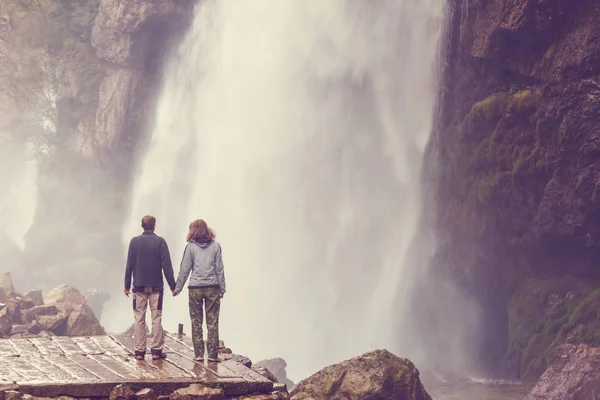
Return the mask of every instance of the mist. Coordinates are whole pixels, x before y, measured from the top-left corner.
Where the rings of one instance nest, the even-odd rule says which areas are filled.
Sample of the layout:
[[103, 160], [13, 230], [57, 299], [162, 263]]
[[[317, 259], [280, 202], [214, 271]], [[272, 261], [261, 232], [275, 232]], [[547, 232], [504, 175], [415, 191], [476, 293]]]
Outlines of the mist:
[[[168, 241], [177, 273], [188, 225], [195, 218], [204, 218], [215, 230], [222, 245], [228, 290], [222, 304], [220, 335], [228, 346], [255, 359], [280, 356], [287, 359], [292, 379], [304, 377], [326, 365], [373, 349], [387, 347], [403, 355], [415, 354], [411, 340], [401, 340], [394, 323], [410, 319], [408, 292], [415, 273], [407, 259], [408, 249], [418, 230], [421, 207], [420, 174], [425, 146], [431, 130], [436, 90], [436, 71], [444, 7], [439, 1], [359, 2], [340, 0], [271, 1], [260, 0], [241, 2], [224, 0], [200, 2], [191, 29], [169, 60], [156, 113], [156, 124], [148, 150], [137, 171], [129, 220], [123, 226], [123, 245], [140, 232], [140, 218], [147, 213], [157, 217], [157, 233]], [[111, 316], [102, 320], [109, 330], [117, 331], [130, 325], [130, 307], [122, 294], [111, 301]], [[190, 332], [185, 295], [166, 302], [164, 320], [167, 330], [182, 322]]]

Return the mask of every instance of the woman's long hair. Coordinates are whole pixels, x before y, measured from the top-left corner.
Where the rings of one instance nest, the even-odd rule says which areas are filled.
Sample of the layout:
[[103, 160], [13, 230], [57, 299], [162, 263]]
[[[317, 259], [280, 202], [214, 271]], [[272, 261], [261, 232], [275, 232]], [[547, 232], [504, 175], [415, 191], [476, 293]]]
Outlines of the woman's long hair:
[[205, 242], [209, 241], [214, 240], [215, 236], [215, 232], [209, 227], [205, 221], [201, 219], [197, 219], [189, 225], [189, 230], [187, 236], [187, 242], [193, 241], [200, 242]]

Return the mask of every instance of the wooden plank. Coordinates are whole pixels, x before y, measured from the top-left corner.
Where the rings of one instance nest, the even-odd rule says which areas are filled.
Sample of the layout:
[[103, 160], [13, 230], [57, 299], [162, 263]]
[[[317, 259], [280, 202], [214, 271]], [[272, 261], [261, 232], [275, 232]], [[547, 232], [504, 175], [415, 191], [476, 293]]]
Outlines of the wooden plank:
[[63, 353], [68, 355], [71, 354], [77, 354], [81, 355], [85, 354], [83, 350], [69, 337], [53, 337], [52, 339], [55, 344], [61, 349]]
[[8, 361], [3, 359], [3, 361], [0, 365], [0, 376], [1, 376], [3, 380], [11, 382], [21, 381], [21, 380], [25, 379], [25, 377], [17, 372], [16, 370], [9, 365]]
[[132, 363], [125, 365], [119, 360], [115, 357], [100, 354], [98, 355], [91, 355], [88, 357], [94, 360], [99, 364], [107, 368], [111, 371], [120, 376], [126, 380], [139, 380], [139, 374], [131, 367]]
[[69, 356], [53, 354], [45, 356], [45, 359], [52, 364], [65, 371], [69, 373], [74, 377], [73, 381], [77, 382], [84, 381], [97, 381], [101, 379], [98, 375], [96, 375], [82, 366], [78, 363], [72, 360]]
[[[131, 353], [129, 354], [134, 354], [135, 352], [135, 344], [133, 336], [125, 335], [116, 335], [118, 336], [114, 336], [117, 341]], [[147, 348], [146, 351], [149, 355], [150, 349]]]
[[172, 351], [176, 352], [180, 354], [188, 354], [193, 357], [195, 355], [193, 345], [191, 342], [191, 340], [189, 345], [184, 342], [180, 340], [175, 336], [171, 334], [165, 334], [165, 346], [169, 348]]
[[37, 356], [26, 357], [26, 361], [36, 369], [40, 371], [43, 371], [50, 381], [59, 382], [65, 382], [74, 380], [75, 376], [51, 363], [47, 360], [41, 355]]
[[6, 365], [11, 369], [12, 369], [22, 376], [21, 380], [16, 381], [19, 382], [24, 381], [31, 382], [45, 382], [50, 381], [50, 378], [42, 371], [36, 368], [29, 363], [22, 357], [11, 357], [3, 360]]
[[30, 341], [37, 349], [41, 354], [64, 354], [61, 348], [50, 338], [31, 338]]
[[73, 337], [72, 340], [83, 352], [85, 354], [89, 355], [93, 355], [104, 354], [104, 350], [93, 340], [89, 337]]
[[21, 355], [34, 354], [39, 354], [37, 349], [29, 339], [9, 339], [10, 343], [14, 348], [17, 353]]
[[104, 354], [109, 355], [114, 355], [126, 356], [134, 354], [124, 346], [117, 341], [115, 337], [111, 336], [98, 336], [92, 338], [101, 349], [104, 350]]
[[232, 360], [228, 360], [221, 363], [219, 365], [226, 368], [230, 370], [234, 373], [238, 374], [244, 378], [248, 383], [250, 392], [269, 393], [273, 390], [273, 382], [264, 377], [251, 369], [246, 367], [238, 362]]
[[18, 352], [13, 345], [12, 345], [10, 340], [0, 340], [0, 357], [4, 358], [5, 357], [17, 356], [19, 354]]
[[172, 353], [168, 355], [167, 360], [170, 363], [178, 367], [179, 370], [182, 371], [178, 376], [191, 376], [200, 381], [207, 380], [217, 380], [221, 377], [215, 373], [217, 371], [208, 370], [204, 365], [195, 362], [188, 358], [182, 356], [176, 353]]
[[72, 360], [82, 367], [99, 377], [103, 380], [117, 382], [121, 382], [124, 378], [123, 376], [112, 370], [108, 367], [103, 365], [90, 356], [75, 354], [67, 356]]

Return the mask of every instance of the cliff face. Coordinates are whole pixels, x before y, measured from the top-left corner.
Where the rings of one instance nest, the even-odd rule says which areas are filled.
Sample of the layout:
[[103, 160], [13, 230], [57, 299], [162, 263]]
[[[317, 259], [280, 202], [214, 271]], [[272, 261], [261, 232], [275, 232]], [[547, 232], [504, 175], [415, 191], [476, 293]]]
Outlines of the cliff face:
[[439, 165], [435, 174], [436, 228], [439, 241], [433, 268], [452, 279], [483, 307], [483, 320], [480, 327], [483, 339], [475, 351], [478, 359], [488, 370], [533, 379], [543, 372], [554, 348], [564, 341], [597, 342], [596, 290], [600, 272], [600, 5], [594, 0], [451, 0], [437, 127], [433, 134], [429, 155]]
[[0, 130], [13, 141], [32, 143], [38, 159], [38, 196], [34, 227], [27, 235], [24, 256], [28, 277], [50, 286], [65, 279], [65, 271], [69, 271], [70, 283], [84, 287], [104, 275], [106, 265], [121, 265], [121, 223], [125, 213], [133, 163], [152, 122], [154, 94], [160, 85], [160, 72], [167, 52], [179, 35], [184, 32], [193, 14], [194, 0], [134, 0], [125, 2], [117, 0], [30, 1], [6, 0], [0, 6], [0, 82], [5, 88], [0, 99]]

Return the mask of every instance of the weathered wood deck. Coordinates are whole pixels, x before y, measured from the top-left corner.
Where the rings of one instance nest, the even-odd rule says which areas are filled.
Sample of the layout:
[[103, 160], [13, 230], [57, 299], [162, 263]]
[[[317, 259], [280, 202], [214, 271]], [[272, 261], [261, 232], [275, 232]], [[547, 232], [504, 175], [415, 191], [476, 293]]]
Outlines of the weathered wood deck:
[[0, 386], [16, 385], [21, 393], [26, 393], [34, 396], [53, 397], [64, 395], [78, 397], [107, 396], [116, 385], [127, 382], [135, 391], [147, 387], [153, 388], [158, 394], [167, 394], [179, 388], [188, 386], [192, 383], [201, 383], [211, 386], [218, 386], [224, 389], [226, 394], [266, 393], [273, 390], [273, 383], [254, 371], [237, 362], [226, 358], [222, 363], [198, 363], [193, 361], [193, 351], [189, 337], [167, 334], [164, 352], [168, 354], [166, 360], [152, 361], [149, 350], [145, 361], [137, 361], [133, 356], [133, 338], [127, 335], [84, 337], [61, 337], [0, 340]]

